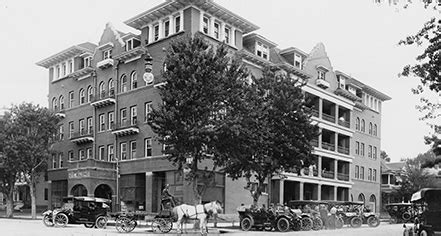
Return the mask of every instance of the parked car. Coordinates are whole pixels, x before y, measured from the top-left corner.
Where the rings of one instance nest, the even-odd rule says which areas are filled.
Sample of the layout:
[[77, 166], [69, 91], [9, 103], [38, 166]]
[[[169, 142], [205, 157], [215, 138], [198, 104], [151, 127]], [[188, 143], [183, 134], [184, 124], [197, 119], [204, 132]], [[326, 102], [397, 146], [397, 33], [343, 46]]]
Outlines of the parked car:
[[441, 188], [425, 188], [413, 194], [411, 200], [415, 211], [414, 226], [409, 226], [403, 225], [404, 229], [403, 236], [432, 236], [436, 234], [441, 234]]
[[267, 209], [263, 207], [261, 208], [256, 207], [252, 206], [239, 206], [237, 210], [239, 214], [240, 222], [240, 226], [243, 231], [248, 231], [252, 228], [259, 230], [264, 230], [271, 231], [273, 228], [281, 232], [286, 232], [291, 229], [298, 230], [296, 227], [300, 226], [300, 219], [287, 208], [285, 209], [283, 206], [271, 207]]
[[385, 209], [391, 217], [389, 223], [393, 224], [398, 223], [406, 223], [412, 220], [414, 216], [412, 204], [410, 203], [390, 203], [385, 206]]
[[107, 216], [110, 206], [111, 201], [107, 199], [90, 197], [68, 197], [63, 199], [63, 203], [62, 207], [52, 210], [48, 210], [43, 213], [43, 222], [46, 226], [50, 227], [52, 226], [63, 227], [69, 224], [83, 224], [87, 227], [90, 228], [94, 227], [99, 228], [105, 228], [108, 219]]
[[319, 230], [323, 228], [323, 219], [321, 219], [319, 212], [319, 205], [323, 204], [327, 205], [327, 203], [321, 201], [307, 200], [292, 200], [290, 201], [289, 202], [289, 207], [302, 219], [301, 222], [301, 229], [305, 231], [312, 230]]

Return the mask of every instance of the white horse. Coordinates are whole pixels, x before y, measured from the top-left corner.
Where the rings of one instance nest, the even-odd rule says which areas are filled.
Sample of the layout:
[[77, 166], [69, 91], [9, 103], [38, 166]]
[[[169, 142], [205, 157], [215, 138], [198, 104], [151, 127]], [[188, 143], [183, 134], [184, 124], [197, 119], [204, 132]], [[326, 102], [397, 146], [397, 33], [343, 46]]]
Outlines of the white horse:
[[203, 205], [202, 204], [196, 205], [192, 205], [182, 204], [173, 208], [173, 212], [177, 217], [177, 221], [178, 233], [182, 233], [182, 229], [183, 221], [189, 219], [198, 219], [200, 223], [201, 234], [203, 235], [208, 232], [207, 225], [208, 216], [212, 215], [217, 216], [218, 213], [222, 213], [222, 204], [218, 201], [213, 201]]

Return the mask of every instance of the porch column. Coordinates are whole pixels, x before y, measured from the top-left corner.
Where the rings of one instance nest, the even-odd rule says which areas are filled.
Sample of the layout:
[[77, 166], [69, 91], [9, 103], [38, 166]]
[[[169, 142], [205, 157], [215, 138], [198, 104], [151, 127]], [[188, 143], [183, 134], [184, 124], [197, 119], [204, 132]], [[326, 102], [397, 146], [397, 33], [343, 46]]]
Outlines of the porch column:
[[145, 194], [146, 201], [145, 206], [145, 211], [149, 212], [153, 212], [153, 193], [152, 189], [153, 185], [153, 172], [146, 172], [145, 175], [146, 181], [145, 185], [145, 189], [146, 193]]
[[148, 42], [149, 44], [153, 42], [154, 41], [153, 38], [154, 40], [153, 31], [154, 33], [153, 29], [153, 25], [151, 24], [149, 24], [148, 27], [149, 34], [148, 35]]
[[171, 35], [175, 33], [176, 33], [175, 30], [175, 24], [173, 15], [170, 15], [169, 18], [169, 35]]
[[318, 194], [317, 193], [318, 197], [317, 200], [320, 201], [321, 199], [321, 190], [322, 184], [318, 184], [318, 186], [317, 190]]
[[203, 25], [204, 11], [201, 10], [200, 13], [200, 27], [199, 31], [202, 32], [203, 32]]
[[336, 201], [338, 199], [337, 196], [337, 186], [334, 186], [334, 200]]
[[339, 111], [338, 113], [339, 108], [338, 110], [339, 107], [336, 103], [335, 106], [335, 123], [338, 124], [338, 119], [339, 121], [338, 117], [339, 119], [339, 113], [338, 115]]
[[280, 204], [284, 204], [284, 180], [281, 179], [279, 182], [279, 202]]
[[337, 179], [338, 175], [338, 160], [334, 159], [334, 179]]
[[[47, 181], [48, 185], [48, 209], [52, 209], [52, 181], [50, 180]], [[0, 194], [0, 195], [4, 196], [1, 193]], [[2, 202], [3, 204], [3, 200], [2, 198]]]
[[303, 200], [304, 198], [304, 182], [299, 182], [299, 200]]
[[387, 184], [390, 185], [390, 175], [388, 173], [387, 178]]
[[322, 156], [318, 156], [318, 163], [317, 170], [319, 179], [320, 178], [323, 176], [321, 176], [322, 170]]
[[338, 152], [338, 133], [334, 132], [334, 140], [335, 152]]
[[319, 128], [320, 135], [318, 137], [318, 148], [322, 149], [322, 128]]
[[322, 115], [323, 111], [322, 112], [323, 106], [323, 102], [322, 98], [319, 98], [319, 119], [322, 119]]
[[236, 38], [235, 34], [236, 28], [232, 26], [231, 29], [231, 38], [230, 36], [231, 43], [229, 43], [235, 47], [236, 47]]
[[162, 20], [161, 20], [158, 22], [159, 26], [159, 39], [165, 38], [164, 37], [164, 32], [163, 25], [164, 25]]
[[184, 29], [184, 19], [183, 21], [184, 15], [183, 10], [182, 10], [179, 12], [180, 16], [180, 27], [179, 31], [183, 31]]

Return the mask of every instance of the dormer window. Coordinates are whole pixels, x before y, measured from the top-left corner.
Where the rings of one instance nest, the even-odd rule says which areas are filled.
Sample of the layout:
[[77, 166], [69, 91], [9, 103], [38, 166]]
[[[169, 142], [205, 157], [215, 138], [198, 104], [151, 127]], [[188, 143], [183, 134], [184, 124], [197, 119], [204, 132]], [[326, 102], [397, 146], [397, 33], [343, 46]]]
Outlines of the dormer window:
[[268, 46], [264, 44], [260, 43], [262, 42], [257, 42], [256, 51], [256, 55], [265, 59], [268, 60], [269, 50]]
[[208, 17], [204, 16], [203, 19], [203, 33], [208, 34], [209, 34], [209, 30], [210, 20]]
[[325, 76], [326, 72], [322, 70], [318, 70], [318, 79], [325, 80]]
[[65, 76], [66, 76], [67, 70], [67, 66], [65, 62], [63, 62], [62, 65], [62, 75]]
[[302, 56], [296, 53], [295, 55], [294, 53], [294, 66], [300, 69], [302, 69]]
[[160, 31], [159, 26], [159, 24], [157, 24], [153, 26], [154, 41], [157, 41], [159, 38], [159, 29]]
[[224, 34], [225, 38], [225, 42], [226, 44], [230, 44], [230, 36], [231, 38], [230, 33], [231, 32], [230, 28], [226, 27], [225, 26], [225, 30]]
[[56, 77], [57, 79], [60, 78], [61, 74], [61, 69], [59, 65], [57, 65], [56, 68]]
[[112, 49], [108, 49], [108, 50], [103, 51], [103, 60], [108, 59], [109, 59], [113, 56], [111, 56], [112, 52]]
[[180, 27], [181, 19], [180, 15], [179, 15], [175, 17], [174, 20], [175, 29], [175, 33], [180, 32]]
[[217, 22], [215, 22], [214, 25], [214, 37], [217, 39], [221, 38], [220, 37], [220, 24]]
[[338, 76], [337, 79], [339, 87], [339, 88], [344, 89], [345, 89], [345, 78], [342, 76]]
[[170, 21], [168, 20], [167, 19], [164, 23], [164, 37], [168, 37], [170, 33]]
[[69, 60], [68, 65], [68, 72], [69, 74], [73, 72], [73, 60], [71, 60], [73, 59]]
[[90, 67], [91, 65], [91, 63], [92, 57], [88, 56], [89, 57], [85, 57], [84, 60], [84, 67]]
[[136, 40], [138, 39], [132, 38], [126, 41], [126, 51], [129, 51], [139, 46], [140, 45], [140, 41]]

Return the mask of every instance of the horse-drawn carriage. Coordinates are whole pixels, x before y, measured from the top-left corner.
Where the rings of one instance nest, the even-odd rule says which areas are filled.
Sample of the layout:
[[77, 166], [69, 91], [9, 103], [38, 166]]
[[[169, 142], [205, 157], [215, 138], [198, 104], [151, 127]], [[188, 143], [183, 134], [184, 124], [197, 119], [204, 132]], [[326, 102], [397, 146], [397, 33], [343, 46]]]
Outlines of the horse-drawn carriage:
[[393, 203], [385, 205], [385, 209], [391, 217], [389, 223], [393, 224], [398, 223], [406, 223], [412, 220], [414, 214], [413, 210], [412, 205], [411, 203]]

